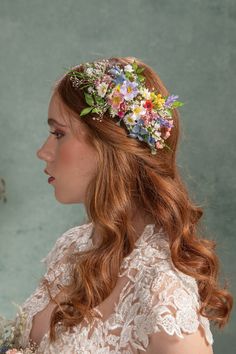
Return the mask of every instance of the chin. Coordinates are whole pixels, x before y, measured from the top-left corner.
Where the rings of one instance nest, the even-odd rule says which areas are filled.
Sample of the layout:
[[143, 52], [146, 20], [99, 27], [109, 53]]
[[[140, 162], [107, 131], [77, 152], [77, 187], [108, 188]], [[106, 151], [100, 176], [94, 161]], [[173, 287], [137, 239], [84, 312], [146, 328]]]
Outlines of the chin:
[[79, 199], [75, 199], [74, 197], [69, 198], [71, 197], [59, 195], [55, 193], [55, 197], [58, 202], [62, 204], [79, 204], [84, 202], [78, 198]]

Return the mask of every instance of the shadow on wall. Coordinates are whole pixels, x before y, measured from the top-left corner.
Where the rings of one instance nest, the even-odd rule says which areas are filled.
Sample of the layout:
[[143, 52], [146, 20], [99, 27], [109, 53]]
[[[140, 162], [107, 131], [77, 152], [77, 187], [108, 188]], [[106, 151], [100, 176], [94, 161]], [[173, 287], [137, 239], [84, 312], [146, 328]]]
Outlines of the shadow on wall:
[[3, 201], [5, 204], [7, 200], [6, 195], [6, 190], [5, 188], [6, 184], [4, 179], [0, 177], [0, 200], [4, 200]]

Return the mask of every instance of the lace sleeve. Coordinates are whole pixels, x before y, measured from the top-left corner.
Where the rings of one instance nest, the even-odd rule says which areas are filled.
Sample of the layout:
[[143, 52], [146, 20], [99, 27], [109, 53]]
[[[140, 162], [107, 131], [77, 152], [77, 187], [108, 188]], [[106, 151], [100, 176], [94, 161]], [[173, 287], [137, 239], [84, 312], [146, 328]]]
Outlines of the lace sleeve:
[[[51, 263], [53, 264], [58, 261], [65, 252], [73, 242], [78, 241], [80, 248], [82, 248], [84, 242], [86, 245], [87, 237], [87, 233], [85, 232], [88, 228], [87, 224], [84, 225], [76, 226], [71, 228], [63, 233], [56, 241], [53, 247], [46, 257], [45, 257], [40, 261], [45, 264], [46, 264], [47, 268], [48, 268]], [[84, 237], [80, 237], [81, 234]]]
[[195, 283], [192, 278], [180, 272], [169, 271], [165, 273], [161, 272], [160, 276], [153, 281], [151, 288], [151, 302], [150, 311], [147, 317], [147, 321], [151, 324], [151, 328], [149, 327], [149, 342], [146, 353], [173, 354], [181, 354], [194, 353], [208, 354], [212, 353], [212, 346], [213, 340], [209, 325], [208, 319], [199, 314], [199, 297]]
[[[66, 231], [58, 238], [53, 247], [46, 257], [41, 260], [46, 266], [46, 271], [35, 290], [31, 295], [22, 305], [22, 309], [26, 315], [26, 320], [22, 331], [23, 335], [19, 339], [19, 345], [25, 348], [28, 344], [29, 338], [32, 327], [32, 323], [34, 316], [43, 311], [49, 306], [50, 300], [58, 295], [62, 286], [70, 284], [71, 270], [71, 265], [68, 261], [68, 257], [73, 252], [82, 251], [91, 246], [89, 241], [92, 224], [85, 224], [83, 225], [76, 226]], [[46, 284], [50, 286], [50, 297], [48, 290], [45, 285]], [[18, 318], [17, 320], [16, 326], [20, 325]], [[45, 331], [42, 328], [42, 333]]]

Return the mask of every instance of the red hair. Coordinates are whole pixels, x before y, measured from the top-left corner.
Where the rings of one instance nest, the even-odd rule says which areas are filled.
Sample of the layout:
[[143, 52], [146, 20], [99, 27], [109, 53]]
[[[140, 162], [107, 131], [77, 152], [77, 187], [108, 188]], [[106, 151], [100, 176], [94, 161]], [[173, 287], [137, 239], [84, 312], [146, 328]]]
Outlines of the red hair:
[[[93, 221], [101, 237], [101, 244], [94, 249], [83, 252], [77, 255], [74, 260], [72, 283], [64, 289], [69, 299], [68, 303], [58, 304], [52, 315], [50, 330], [50, 339], [55, 340], [55, 324], [61, 320], [66, 328], [79, 324], [85, 316], [89, 319], [94, 315], [92, 309], [108, 297], [115, 286], [122, 259], [132, 251], [136, 237], [131, 221], [132, 210], [139, 208], [152, 217], [158, 226], [162, 227], [169, 236], [172, 261], [177, 269], [195, 278], [198, 285], [201, 302], [200, 313], [208, 318], [221, 328], [228, 322], [233, 303], [233, 299], [226, 286], [221, 287], [218, 280], [219, 272], [219, 261], [215, 251], [216, 243], [212, 240], [206, 240], [200, 230], [199, 221], [203, 214], [203, 210], [190, 199], [188, 192], [181, 178], [176, 165], [176, 154], [179, 135], [179, 112], [175, 108], [173, 112], [173, 119], [174, 127], [167, 141], [172, 150], [166, 149], [158, 150], [157, 156], [151, 155], [149, 146], [145, 143], [133, 138], [127, 138], [127, 133], [125, 125], [118, 126], [108, 115], [104, 115], [102, 123], [91, 119], [91, 115], [81, 118], [79, 114], [86, 105], [82, 91], [73, 88], [67, 73], [55, 83], [54, 93], [58, 94], [65, 110], [69, 113], [71, 121], [77, 119], [82, 123], [86, 129], [88, 142], [94, 146], [98, 153], [99, 163], [99, 168], [95, 177], [91, 182], [87, 191], [85, 205], [89, 221]], [[156, 90], [164, 96], [170, 95], [159, 77], [149, 66], [136, 58], [127, 57], [108, 59], [115, 63], [128, 65], [135, 59], [139, 66], [144, 68], [142, 75], [145, 75], [147, 88]], [[75, 66], [74, 70], [82, 71], [81, 66]]]

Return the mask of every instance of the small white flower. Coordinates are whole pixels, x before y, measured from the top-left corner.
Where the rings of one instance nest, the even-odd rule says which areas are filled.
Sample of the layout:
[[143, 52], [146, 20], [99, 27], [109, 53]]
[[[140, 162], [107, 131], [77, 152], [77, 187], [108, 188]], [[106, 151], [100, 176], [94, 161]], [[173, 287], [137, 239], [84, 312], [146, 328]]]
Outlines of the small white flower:
[[130, 72], [134, 72], [133, 67], [129, 64], [125, 66], [124, 69], [125, 71]]
[[95, 69], [95, 74], [100, 75], [102, 74], [102, 71], [98, 69]]
[[159, 139], [161, 136], [161, 132], [157, 131], [155, 131], [152, 133], [152, 137], [155, 139], [159, 140]]
[[164, 118], [167, 117], [171, 117], [170, 113], [166, 110], [162, 109], [160, 110], [158, 110], [158, 114], [162, 117]]
[[111, 106], [109, 111], [112, 118], [114, 118], [117, 114], [117, 113], [114, 109], [113, 110]]
[[93, 71], [94, 73], [93, 68], [88, 68], [87, 67], [86, 72], [88, 75], [93, 75]]
[[93, 87], [88, 87], [88, 91], [89, 93], [93, 93], [95, 90], [94, 91]]
[[141, 87], [140, 90], [141, 95], [146, 99], [149, 100], [151, 99], [151, 94], [149, 90], [147, 88]]
[[156, 121], [154, 124], [154, 129], [159, 130], [161, 126], [160, 127], [160, 122]]
[[109, 85], [104, 82], [100, 83], [97, 87], [97, 90], [98, 94], [100, 97], [104, 97], [107, 91], [108, 86]]

